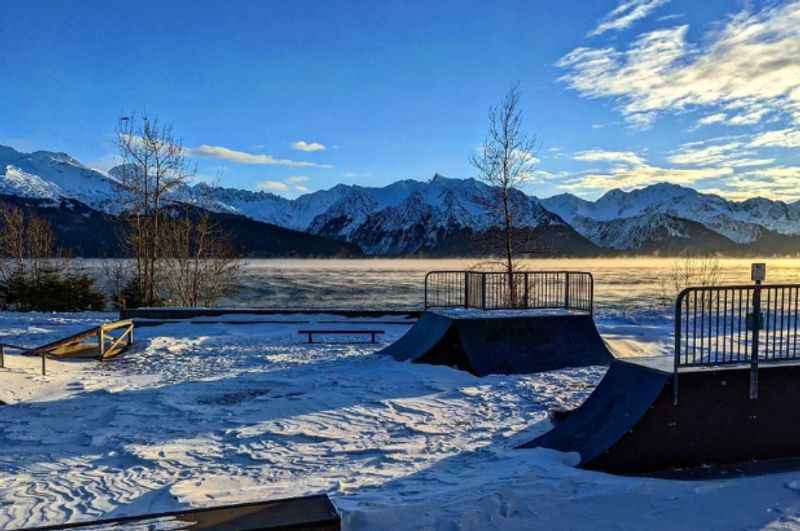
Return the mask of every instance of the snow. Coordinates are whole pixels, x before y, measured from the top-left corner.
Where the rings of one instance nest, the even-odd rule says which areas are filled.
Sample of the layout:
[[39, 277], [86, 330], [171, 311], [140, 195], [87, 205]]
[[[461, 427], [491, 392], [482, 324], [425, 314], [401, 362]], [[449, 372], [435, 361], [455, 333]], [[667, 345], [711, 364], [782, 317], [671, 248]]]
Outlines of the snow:
[[78, 200], [94, 208], [102, 210], [116, 204], [113, 200], [116, 196], [117, 183], [114, 179], [99, 172], [86, 167], [65, 153], [56, 153], [44, 151], [29, 153], [22, 153], [0, 145], [0, 193], [24, 197], [54, 200], [63, 198]]
[[[562, 194], [541, 200], [544, 207], [560, 216], [583, 235], [599, 244], [604, 243], [597, 239], [597, 234], [608, 222], [616, 220], [635, 220], [655, 214], [662, 214], [698, 222], [738, 243], [749, 243], [759, 238], [765, 228], [783, 234], [800, 234], [800, 209], [795, 205], [788, 205], [782, 202], [756, 198], [741, 202], [731, 201], [712, 194], [704, 194], [690, 188], [668, 183], [660, 183], [627, 192], [617, 189], [608, 192], [594, 202], [584, 200], [570, 194]], [[616, 247], [629, 249], [633, 247], [617, 242]]]
[[61, 189], [54, 184], [44, 180], [37, 176], [28, 173], [11, 165], [5, 167], [4, 177], [0, 182], [0, 194], [16, 196], [26, 198], [53, 200], [59, 199], [63, 193]]
[[[800, 528], [800, 472], [691, 481], [613, 476], [574, 468], [577, 456], [540, 449], [520, 451], [513, 447], [549, 429], [548, 410], [574, 407], [584, 399], [605, 372], [601, 366], [530, 375], [477, 377], [446, 367], [401, 363], [373, 354], [381, 345], [348, 342], [364, 338], [337, 338], [334, 343], [307, 345], [296, 332], [306, 320], [326, 329], [353, 326], [342, 316], [279, 316], [284, 323], [243, 322], [239, 315], [137, 327], [135, 348], [115, 361], [48, 362], [48, 377], [38, 375], [38, 360], [10, 354], [0, 375], [0, 412], [0, 528], [53, 523], [326, 492], [333, 498], [347, 530], [640, 529], [795, 529]], [[110, 314], [0, 314], [0, 341], [36, 345], [114, 317]], [[669, 353], [671, 321], [647, 316], [637, 322], [610, 316], [601, 319], [598, 326], [619, 355], [660, 355]], [[374, 325], [387, 332], [384, 342], [395, 341], [409, 325]]]
[[[384, 187], [369, 187], [340, 184], [328, 190], [315, 191], [290, 200], [270, 193], [212, 186], [202, 183], [170, 191], [171, 200], [198, 204], [215, 211], [238, 214], [255, 220], [357, 243], [367, 254], [413, 252], [436, 243], [458, 228], [482, 231], [495, 222], [479, 198], [487, 196], [488, 186], [476, 180], [447, 178], [437, 174], [430, 180], [400, 180]], [[512, 199], [519, 207], [516, 225], [527, 227], [567, 223], [596, 244], [616, 249], [633, 250], [640, 248], [645, 233], [665, 224], [665, 217], [694, 221], [738, 243], [755, 242], [768, 230], [789, 235], [800, 234], [800, 205], [758, 198], [737, 202], [669, 183], [660, 183], [631, 191], [611, 190], [595, 201], [587, 201], [570, 194], [562, 194], [541, 200], [518, 192]], [[61, 198], [78, 200], [95, 209], [113, 212], [120, 208], [117, 174], [113, 168], [108, 175], [86, 167], [67, 154], [47, 152], [22, 153], [5, 146], [0, 147], [0, 193], [54, 201]], [[681, 230], [676, 225], [668, 230]]]

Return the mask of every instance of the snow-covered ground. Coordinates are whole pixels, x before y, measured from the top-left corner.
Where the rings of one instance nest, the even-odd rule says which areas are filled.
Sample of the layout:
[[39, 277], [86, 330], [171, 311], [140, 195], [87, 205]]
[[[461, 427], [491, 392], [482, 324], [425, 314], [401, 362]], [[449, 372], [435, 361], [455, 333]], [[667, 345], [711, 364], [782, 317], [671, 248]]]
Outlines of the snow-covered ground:
[[[284, 323], [177, 323], [137, 328], [135, 347], [119, 359], [101, 364], [93, 361], [48, 361], [48, 377], [39, 376], [39, 360], [8, 355], [0, 377], [0, 412], [0, 527], [7, 528], [328, 492], [341, 513], [347, 530], [680, 529], [800, 529], [800, 471], [729, 479], [685, 481], [615, 476], [573, 468], [577, 456], [545, 450], [513, 450], [514, 446], [550, 429], [547, 410], [573, 407], [585, 398], [604, 373], [602, 366], [533, 375], [477, 377], [448, 368], [398, 362], [373, 354], [381, 345], [344, 343], [306, 345], [296, 331], [308, 325], [292, 321], [344, 321], [324, 327], [353, 327], [353, 322], [331, 315], [274, 317]], [[0, 341], [35, 346], [114, 317], [110, 314], [0, 314]], [[671, 322], [651, 315], [635, 321], [629, 317], [601, 317], [599, 325], [618, 353], [629, 355], [669, 354]], [[407, 325], [375, 324], [387, 332], [384, 343], [395, 340], [407, 329]]]

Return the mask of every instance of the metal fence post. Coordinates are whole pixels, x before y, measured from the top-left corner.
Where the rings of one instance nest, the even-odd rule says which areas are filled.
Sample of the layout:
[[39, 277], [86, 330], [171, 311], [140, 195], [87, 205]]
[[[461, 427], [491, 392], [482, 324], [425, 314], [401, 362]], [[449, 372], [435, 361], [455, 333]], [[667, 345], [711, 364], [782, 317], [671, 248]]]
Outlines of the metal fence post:
[[530, 305], [529, 302], [529, 274], [528, 272], [524, 272], [524, 308], [528, 309]]
[[753, 295], [752, 340], [751, 363], [750, 392], [750, 399], [758, 399], [758, 373], [759, 351], [759, 336], [762, 323], [761, 302], [761, 281], [757, 280], [754, 288]]
[[678, 294], [675, 305], [674, 322], [674, 339], [675, 343], [674, 350], [673, 392], [673, 402], [676, 407], [678, 404], [678, 396], [679, 398], [678, 383], [679, 369], [681, 357], [681, 334], [682, 312], [683, 300], [688, 290], [684, 290]]
[[565, 287], [565, 292], [564, 305], [565, 309], [570, 309], [570, 273], [566, 271], [565, 276], [565, 281], [564, 285]]
[[428, 281], [430, 274], [430, 272], [425, 274], [424, 281], [424, 310], [428, 310]]
[[482, 310], [486, 311], [486, 273], [481, 272], [481, 306]]
[[464, 308], [467, 309], [469, 308], [469, 299], [470, 295], [469, 290], [469, 272], [465, 270], [464, 275]]

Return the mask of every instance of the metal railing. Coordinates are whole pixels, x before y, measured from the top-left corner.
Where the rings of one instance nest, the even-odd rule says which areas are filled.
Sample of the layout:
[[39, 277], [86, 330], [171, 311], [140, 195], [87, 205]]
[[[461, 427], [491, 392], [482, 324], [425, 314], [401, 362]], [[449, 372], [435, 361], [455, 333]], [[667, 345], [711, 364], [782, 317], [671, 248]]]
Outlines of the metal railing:
[[566, 309], [586, 312], [591, 314], [593, 310], [593, 276], [587, 272], [557, 271], [537, 271], [508, 273], [503, 272], [451, 271], [433, 271], [425, 275], [425, 309], [434, 308], [470, 308], [486, 310], [505, 309]]
[[800, 314], [800, 285], [757, 285], [694, 287], [683, 290], [677, 297], [675, 307], [675, 328], [674, 391], [676, 404], [678, 397], [678, 372], [686, 368], [746, 364], [751, 366], [750, 396], [755, 399], [758, 394], [758, 365], [800, 359]]

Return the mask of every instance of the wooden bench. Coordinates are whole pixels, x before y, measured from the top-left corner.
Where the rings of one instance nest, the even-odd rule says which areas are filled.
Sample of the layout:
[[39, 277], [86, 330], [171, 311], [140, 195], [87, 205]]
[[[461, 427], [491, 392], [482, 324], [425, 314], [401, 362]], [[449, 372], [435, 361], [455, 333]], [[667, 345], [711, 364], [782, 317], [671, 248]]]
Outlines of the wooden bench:
[[307, 335], [308, 339], [307, 343], [311, 344], [314, 343], [313, 336], [316, 335], [359, 335], [361, 334], [370, 335], [372, 344], [376, 343], [376, 336], [379, 334], [384, 334], [384, 330], [369, 330], [363, 329], [357, 330], [353, 329], [349, 330], [335, 329], [333, 330], [329, 329], [309, 330], [299, 330], [298, 333], [302, 335]]

